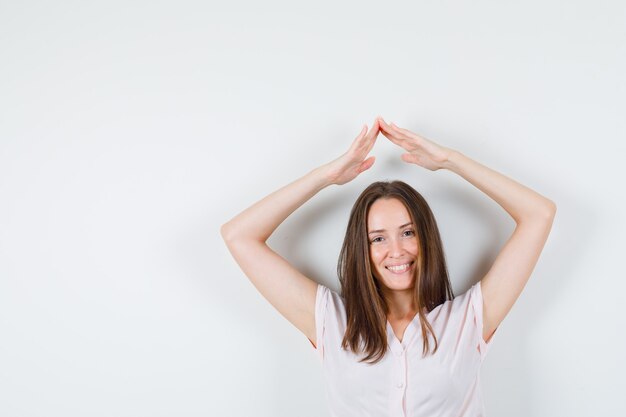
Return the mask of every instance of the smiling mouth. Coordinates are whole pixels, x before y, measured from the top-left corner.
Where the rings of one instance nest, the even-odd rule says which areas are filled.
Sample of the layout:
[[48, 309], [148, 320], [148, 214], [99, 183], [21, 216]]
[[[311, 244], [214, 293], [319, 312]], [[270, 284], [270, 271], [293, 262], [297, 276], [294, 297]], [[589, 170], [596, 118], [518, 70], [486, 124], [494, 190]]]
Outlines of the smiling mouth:
[[414, 263], [414, 260], [410, 262], [396, 266], [386, 266], [385, 268], [393, 273], [398, 274], [404, 273], [405, 272], [409, 270]]

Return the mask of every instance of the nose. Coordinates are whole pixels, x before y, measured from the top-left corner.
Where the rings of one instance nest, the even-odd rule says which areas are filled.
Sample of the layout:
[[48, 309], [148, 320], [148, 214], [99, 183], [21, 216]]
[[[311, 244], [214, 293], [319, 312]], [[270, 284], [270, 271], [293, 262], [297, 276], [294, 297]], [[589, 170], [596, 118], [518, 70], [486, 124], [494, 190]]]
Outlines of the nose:
[[399, 239], [392, 239], [390, 245], [389, 249], [390, 253], [390, 256], [395, 257], [401, 257], [404, 251], [404, 243]]

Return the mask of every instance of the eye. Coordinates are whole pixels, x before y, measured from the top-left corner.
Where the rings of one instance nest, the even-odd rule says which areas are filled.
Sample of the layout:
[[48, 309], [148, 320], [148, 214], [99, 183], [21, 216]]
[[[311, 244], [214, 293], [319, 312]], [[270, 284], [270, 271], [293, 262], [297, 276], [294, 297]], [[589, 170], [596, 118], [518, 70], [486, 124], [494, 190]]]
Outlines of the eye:
[[371, 240], [371, 244], [372, 243], [380, 242], [380, 240], [378, 240], [383, 238], [379, 236]]
[[409, 236], [414, 236], [415, 234], [416, 233], [412, 230], [407, 230], [404, 232], [405, 236], [408, 232]]

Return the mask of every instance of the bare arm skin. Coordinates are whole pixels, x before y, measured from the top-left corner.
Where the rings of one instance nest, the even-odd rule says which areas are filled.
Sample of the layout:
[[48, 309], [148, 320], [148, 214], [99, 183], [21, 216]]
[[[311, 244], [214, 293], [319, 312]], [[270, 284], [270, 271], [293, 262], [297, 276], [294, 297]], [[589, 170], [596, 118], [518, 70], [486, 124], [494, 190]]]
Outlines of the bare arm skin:
[[372, 148], [379, 132], [378, 119], [368, 133], [366, 125], [353, 142], [349, 150], [338, 158], [311, 171], [304, 176], [277, 190], [243, 211], [221, 227], [221, 234], [230, 252], [242, 270], [261, 294], [288, 320], [316, 344], [315, 317], [315, 301], [318, 284], [300, 272], [267, 245], [266, 241], [278, 226], [292, 213], [320, 191], [332, 184], [340, 185], [348, 182], [373, 165], [375, 157], [365, 158]]
[[402, 155], [404, 162], [416, 164], [433, 171], [440, 169], [447, 169], [459, 175], [493, 199], [514, 219], [516, 226], [512, 234], [497, 256], [491, 268], [480, 282], [483, 298], [483, 339], [488, 342], [499, 325], [511, 309], [526, 285], [536, 264], [550, 232], [556, 212], [556, 206], [554, 202], [521, 184], [469, 158], [458, 151], [440, 146], [425, 138], [381, 120], [381, 133], [394, 143], [400, 146], [408, 152]]

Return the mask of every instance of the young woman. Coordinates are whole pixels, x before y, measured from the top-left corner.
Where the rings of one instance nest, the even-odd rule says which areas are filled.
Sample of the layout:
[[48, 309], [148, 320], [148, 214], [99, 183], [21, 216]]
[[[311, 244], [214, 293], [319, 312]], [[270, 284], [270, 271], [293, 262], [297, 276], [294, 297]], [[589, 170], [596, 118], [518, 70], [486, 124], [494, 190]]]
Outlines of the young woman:
[[[269, 195], [245, 210], [221, 227], [221, 233], [233, 257], [261, 294], [288, 320], [306, 335], [320, 355], [327, 383], [327, 396], [333, 416], [480, 416], [484, 415], [479, 379], [479, 369], [491, 344], [494, 333], [521, 293], [535, 266], [551, 229], [556, 210], [555, 203], [534, 191], [456, 151], [377, 118], [369, 132], [365, 125], [346, 153]], [[459, 175], [496, 201], [515, 221], [516, 227], [485, 276], [462, 295], [453, 297], [437, 225], [428, 204], [416, 190], [402, 182], [376, 182], [363, 191], [352, 209], [338, 267], [341, 295], [305, 276], [267, 246], [266, 240], [290, 214], [325, 187], [345, 184], [373, 165], [375, 157], [367, 157], [379, 133], [404, 150], [402, 161], [433, 171], [447, 169]]]

